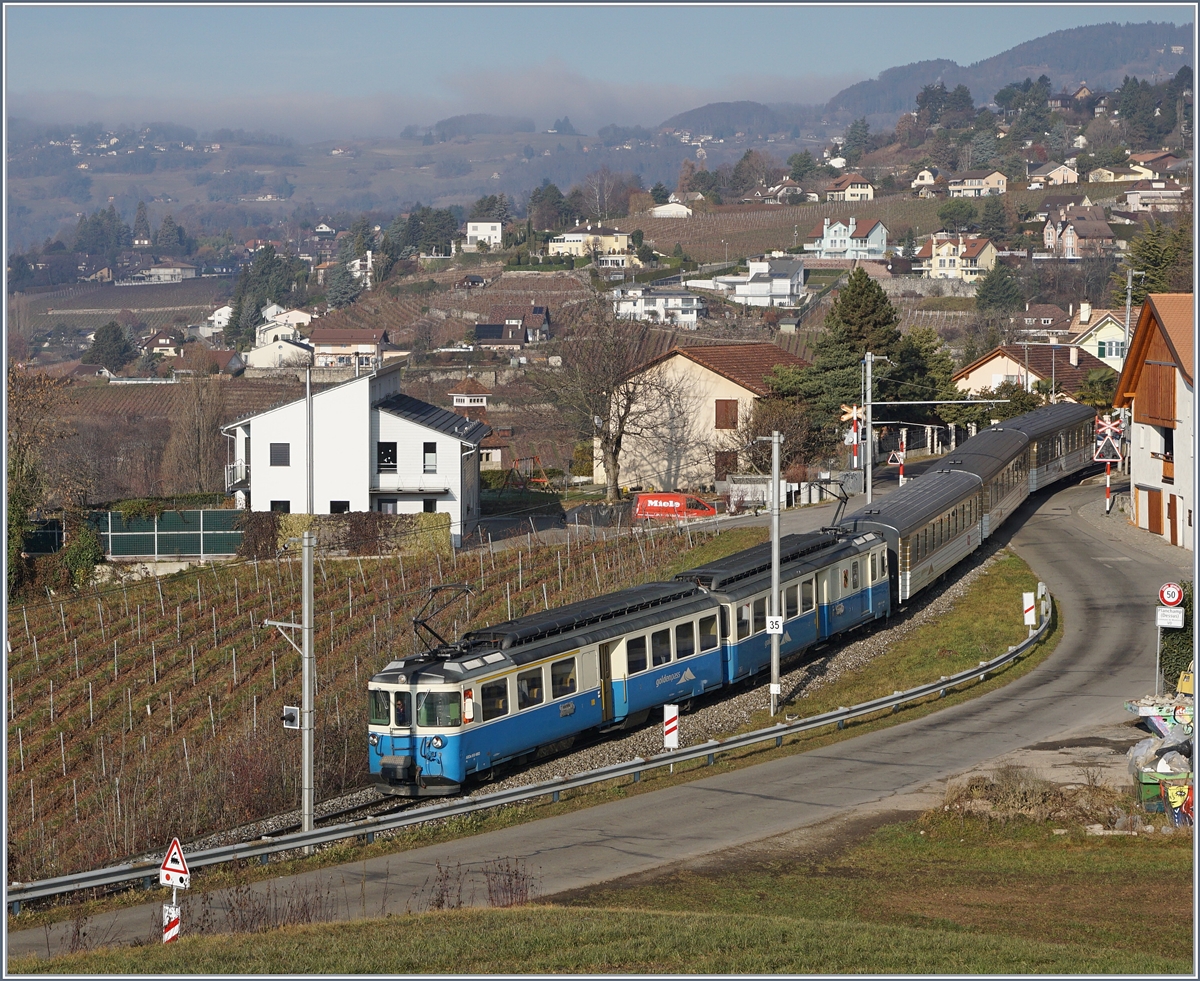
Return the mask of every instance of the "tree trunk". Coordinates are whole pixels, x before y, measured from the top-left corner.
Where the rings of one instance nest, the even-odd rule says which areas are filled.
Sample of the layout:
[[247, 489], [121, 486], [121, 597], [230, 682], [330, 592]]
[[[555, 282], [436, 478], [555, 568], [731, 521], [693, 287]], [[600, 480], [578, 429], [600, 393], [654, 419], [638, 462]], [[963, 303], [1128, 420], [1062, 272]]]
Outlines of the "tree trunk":
[[602, 440], [601, 447], [606, 479], [606, 495], [605, 499], [607, 503], [614, 503], [620, 501], [621, 497], [619, 483], [619, 470], [618, 455], [613, 445], [608, 440]]

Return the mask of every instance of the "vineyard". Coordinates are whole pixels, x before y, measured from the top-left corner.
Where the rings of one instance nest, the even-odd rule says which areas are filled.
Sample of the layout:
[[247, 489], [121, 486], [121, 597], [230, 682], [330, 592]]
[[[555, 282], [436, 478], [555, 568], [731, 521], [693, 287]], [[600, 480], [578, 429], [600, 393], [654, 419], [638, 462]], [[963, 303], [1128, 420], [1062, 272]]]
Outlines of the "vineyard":
[[[301, 608], [299, 561], [246, 560], [9, 608], [7, 837], [9, 881], [30, 881], [110, 864], [159, 848], [173, 835], [187, 840], [298, 806], [301, 780], [299, 739], [279, 723], [283, 705], [300, 705], [300, 656], [275, 629], [261, 627], [265, 618], [297, 621]], [[410, 619], [436, 583], [469, 582], [474, 592], [435, 625], [445, 636], [670, 574], [684, 565], [686, 554], [709, 536], [691, 530], [664, 529], [629, 536], [576, 526], [561, 544], [542, 543], [532, 533], [501, 550], [488, 544], [469, 550], [334, 559], [319, 553], [315, 569], [316, 651], [316, 786], [318, 799], [368, 783], [364, 697], [366, 680], [389, 660], [417, 652]]]
[[221, 303], [220, 296], [232, 288], [229, 280], [206, 278], [185, 281], [181, 283], [92, 289], [65, 297], [56, 295], [30, 297], [27, 302], [28, 321], [33, 333], [47, 331], [60, 322], [75, 327], [94, 329], [116, 318], [122, 310], [129, 310], [145, 326], [159, 329], [177, 323], [200, 323]]

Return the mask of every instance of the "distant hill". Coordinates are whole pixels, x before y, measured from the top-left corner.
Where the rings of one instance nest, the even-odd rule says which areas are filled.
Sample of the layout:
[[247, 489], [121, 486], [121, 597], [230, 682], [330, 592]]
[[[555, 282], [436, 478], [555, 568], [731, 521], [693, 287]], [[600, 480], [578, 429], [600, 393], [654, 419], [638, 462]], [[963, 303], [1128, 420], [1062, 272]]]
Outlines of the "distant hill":
[[778, 114], [766, 105], [750, 101], [713, 103], [677, 114], [662, 123], [660, 129], [686, 130], [696, 134], [707, 134], [719, 138], [730, 138], [740, 131], [757, 136], [779, 131], [784, 127]]
[[[1193, 63], [1192, 27], [1150, 22], [1138, 24], [1109, 23], [1055, 31], [963, 68], [950, 60], [931, 60], [888, 69], [876, 79], [857, 83], [834, 95], [825, 110], [852, 117], [893, 114], [914, 109], [916, 95], [924, 85], [942, 80], [948, 89], [963, 83], [969, 88], [977, 106], [985, 105], [1008, 83], [1047, 74], [1054, 90], [1073, 88], [1085, 81], [1094, 91], [1118, 88], [1127, 74], [1155, 80], [1155, 76], [1171, 76], [1183, 65]], [[1172, 47], [1183, 49], [1173, 54]]]
[[459, 136], [470, 136], [484, 134], [497, 134], [530, 133], [535, 132], [535, 124], [531, 118], [499, 116], [488, 114], [468, 114], [451, 117], [435, 123], [432, 129], [440, 138], [449, 139]]

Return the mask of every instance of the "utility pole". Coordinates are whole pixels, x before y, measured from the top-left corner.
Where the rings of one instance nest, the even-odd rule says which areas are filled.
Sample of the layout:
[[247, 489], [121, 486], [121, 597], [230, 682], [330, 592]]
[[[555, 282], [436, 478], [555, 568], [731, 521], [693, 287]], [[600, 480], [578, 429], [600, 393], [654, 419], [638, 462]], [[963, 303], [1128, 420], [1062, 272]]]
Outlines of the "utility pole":
[[[782, 613], [780, 599], [780, 456], [781, 433], [774, 430], [771, 435], [772, 447], [771, 553], [771, 589], [769, 611], [770, 617], [779, 618], [775, 625], [781, 628]], [[773, 717], [776, 713], [781, 692], [780, 679], [780, 648], [781, 632], [771, 631], [771, 647], [770, 711]]]
[[873, 460], [872, 399], [872, 372], [874, 356], [869, 350], [864, 357], [866, 372], [864, 408], [865, 418], [865, 492], [867, 505], [872, 504]]
[[306, 477], [307, 503], [306, 512], [311, 516], [314, 512], [314, 471], [313, 450], [314, 446], [313, 425], [313, 407], [311, 381], [311, 367], [307, 367], [306, 372], [306, 449], [307, 473]]
[[[314, 778], [314, 695], [313, 685], [315, 670], [314, 643], [314, 570], [313, 564], [315, 537], [311, 531], [304, 531], [302, 537], [302, 584], [303, 588], [302, 609], [302, 762], [303, 776], [302, 799], [302, 831], [309, 832], [313, 830], [315, 797]], [[311, 472], [310, 468], [310, 494], [311, 490]]]

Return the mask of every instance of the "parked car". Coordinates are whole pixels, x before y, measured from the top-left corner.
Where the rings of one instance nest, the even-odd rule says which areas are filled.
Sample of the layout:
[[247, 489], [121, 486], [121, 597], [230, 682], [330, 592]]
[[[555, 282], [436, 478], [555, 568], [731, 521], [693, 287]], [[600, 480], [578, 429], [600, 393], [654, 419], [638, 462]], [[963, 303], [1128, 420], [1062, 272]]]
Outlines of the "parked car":
[[694, 496], [681, 493], [645, 493], [637, 496], [633, 517], [640, 519], [647, 518], [690, 519], [716, 517], [717, 512], [714, 506]]

